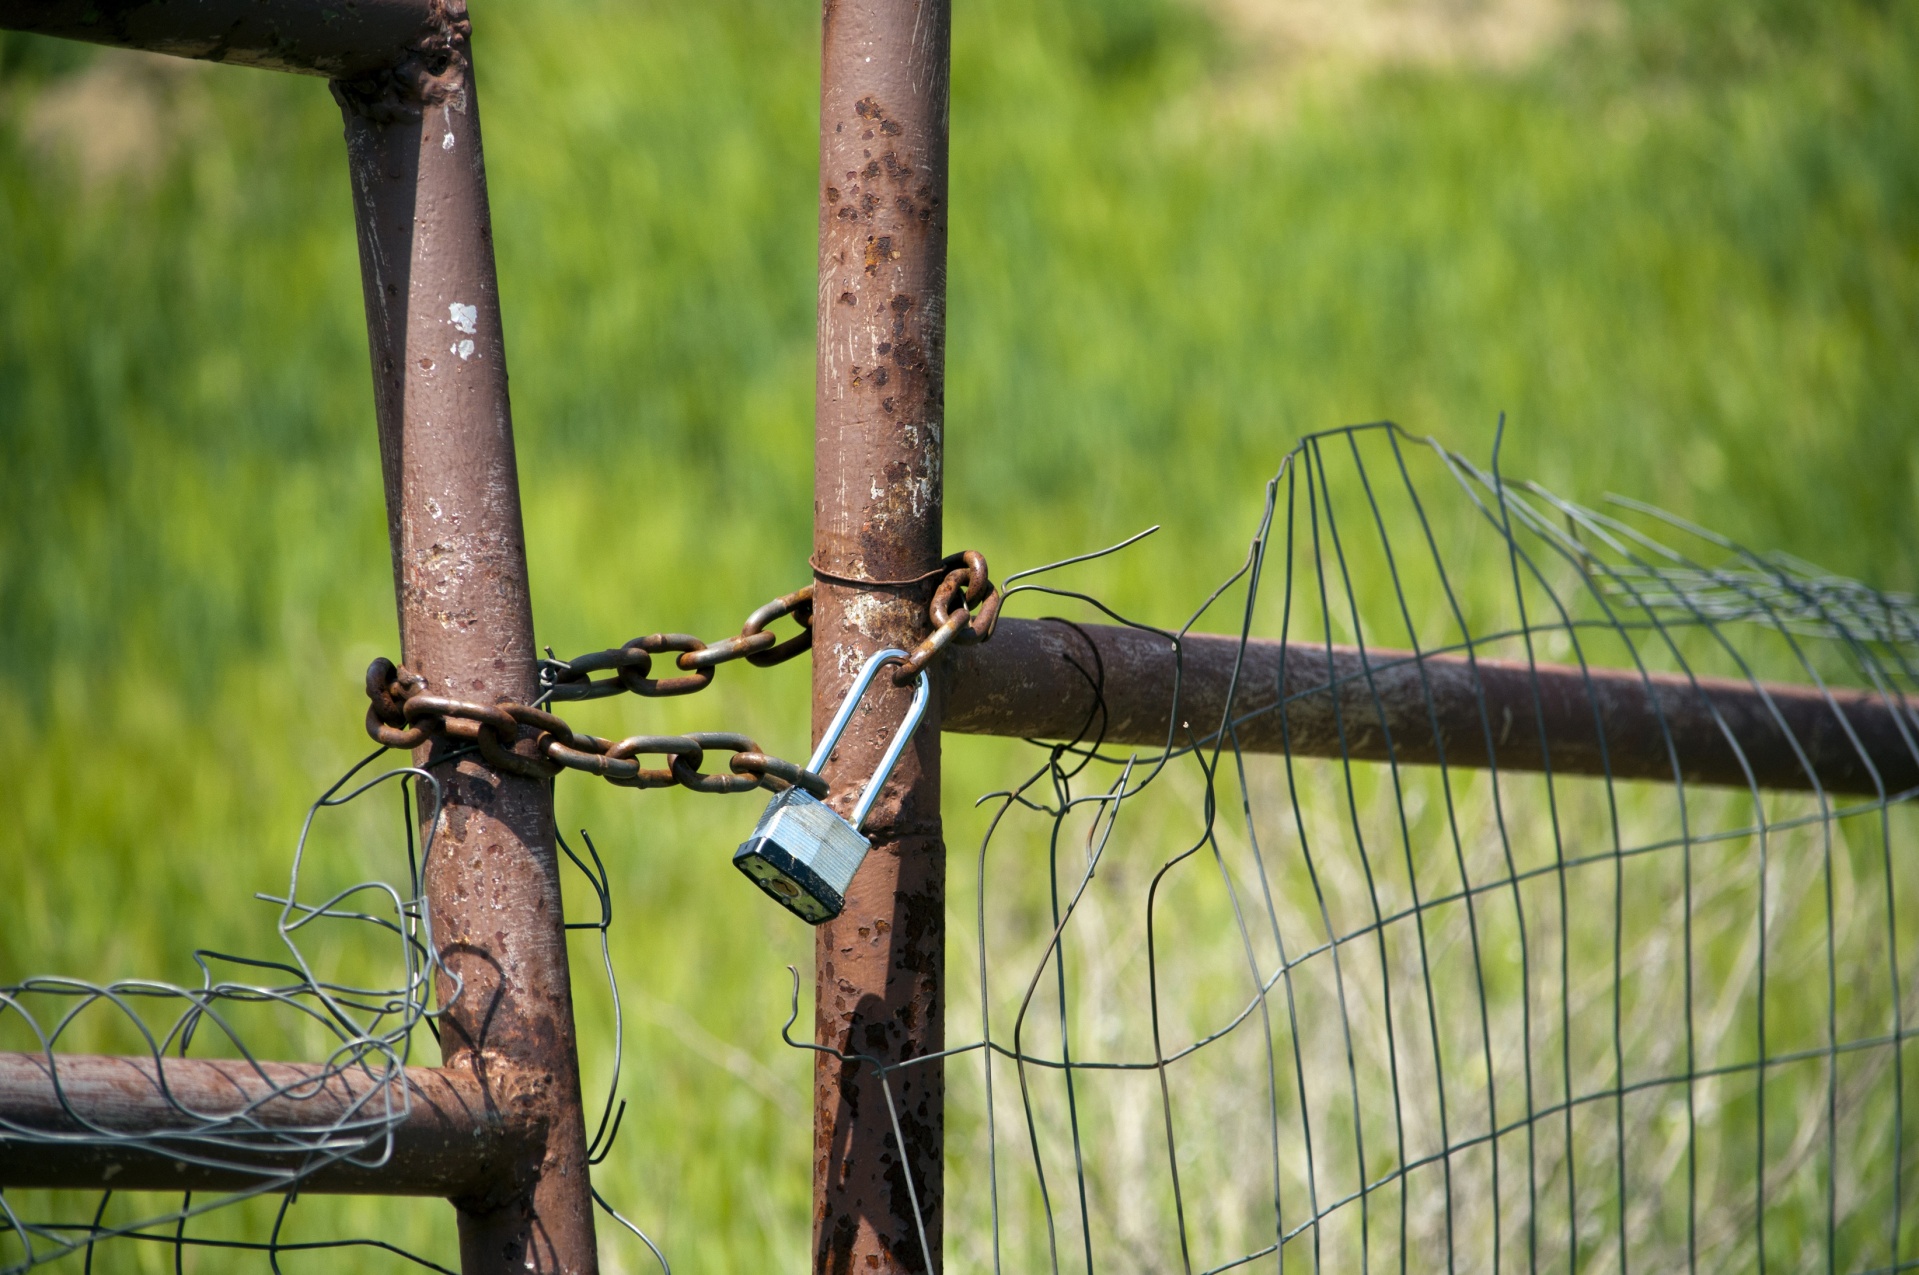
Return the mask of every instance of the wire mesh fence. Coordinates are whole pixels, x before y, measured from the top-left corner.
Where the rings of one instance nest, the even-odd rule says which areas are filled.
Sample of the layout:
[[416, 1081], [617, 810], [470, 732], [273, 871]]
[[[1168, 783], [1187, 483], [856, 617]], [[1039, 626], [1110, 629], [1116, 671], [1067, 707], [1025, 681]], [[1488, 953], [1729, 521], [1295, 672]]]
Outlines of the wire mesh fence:
[[[1893, 1270], [1916, 1260], [1904, 1053], [1915, 933], [1912, 793], [1830, 794], [1808, 763], [1798, 792], [1697, 786], [1666, 731], [1667, 780], [1616, 779], [1555, 775], [1541, 721], [1484, 711], [1431, 767], [1255, 754], [1238, 746], [1246, 720], [1168, 720], [1163, 750], [1102, 748], [1100, 712], [1017, 783], [980, 799], [991, 821], [970, 866], [977, 912], [955, 947], [952, 1022], [978, 1025], [948, 1051], [947, 1259], [955, 1268], [1003, 1270]], [[1279, 469], [1244, 563], [1171, 639], [1201, 627], [1379, 652], [1379, 673], [1404, 652], [1869, 689], [1895, 707], [1912, 750], [1913, 602], [1759, 555], [1631, 501], [1590, 510], [1381, 424], [1308, 437]], [[1496, 759], [1514, 731], [1540, 732], [1543, 772], [1500, 770]], [[1095, 604], [1090, 596], [1030, 581], [1007, 592]], [[1260, 711], [1284, 716], [1311, 692], [1294, 690]], [[1104, 675], [1090, 641], [1082, 672], [1096, 686]]]

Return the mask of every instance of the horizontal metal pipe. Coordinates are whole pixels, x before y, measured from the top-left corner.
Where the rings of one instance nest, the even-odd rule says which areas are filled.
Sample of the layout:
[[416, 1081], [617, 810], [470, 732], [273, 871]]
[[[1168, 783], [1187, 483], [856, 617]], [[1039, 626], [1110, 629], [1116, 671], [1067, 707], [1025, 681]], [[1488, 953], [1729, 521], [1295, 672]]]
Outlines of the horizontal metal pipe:
[[1176, 649], [1163, 635], [1121, 627], [1004, 619], [989, 643], [955, 650], [943, 728], [947, 731], [1058, 740], [1101, 737], [1110, 745], [1165, 745], [1178, 687], [1176, 745], [1212, 738], [1226, 719], [1229, 687], [1237, 742], [1246, 751], [1399, 762], [1670, 781], [1677, 775], [1693, 784], [1889, 795], [1919, 787], [1919, 711], [1874, 693], [1520, 662], [1257, 640], [1241, 645], [1237, 638], [1188, 634]]
[[190, 58], [337, 78], [357, 76], [391, 67], [438, 30], [449, 17], [464, 16], [464, 0], [345, 0], [336, 4], [313, 0], [0, 0], [0, 28]]
[[409, 1067], [401, 1078], [384, 1079], [371, 1069], [330, 1070], [317, 1065], [168, 1058], [163, 1066], [150, 1057], [55, 1055], [56, 1068], [44, 1053], [0, 1053], [0, 1187], [176, 1191], [269, 1189], [321, 1193], [386, 1194], [462, 1199], [495, 1197], [537, 1165], [545, 1136], [534, 1103], [509, 1100], [502, 1111], [500, 1078], [489, 1077], [486, 1091], [470, 1073]]

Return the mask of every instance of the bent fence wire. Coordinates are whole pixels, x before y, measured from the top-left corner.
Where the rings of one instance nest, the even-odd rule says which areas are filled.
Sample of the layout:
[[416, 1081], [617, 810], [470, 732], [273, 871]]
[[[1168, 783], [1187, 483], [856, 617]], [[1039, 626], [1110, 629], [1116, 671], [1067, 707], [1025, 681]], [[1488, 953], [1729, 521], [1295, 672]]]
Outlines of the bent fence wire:
[[[299, 1183], [342, 1162], [374, 1167], [384, 1163], [416, 1097], [402, 1080], [423, 1028], [434, 1035], [446, 1005], [431, 1005], [435, 978], [444, 974], [457, 998], [460, 980], [441, 964], [421, 883], [438, 822], [441, 782], [426, 770], [404, 765], [354, 782], [386, 750], [377, 750], [351, 768], [313, 803], [300, 832], [285, 896], [257, 896], [280, 909], [275, 925], [287, 959], [274, 961], [200, 949], [193, 956], [204, 977], [197, 987], [140, 979], [103, 984], [47, 976], [0, 987], [0, 1031], [9, 1047], [33, 1042], [58, 1088], [64, 1038], [117, 1041], [121, 1053], [149, 1059], [168, 1118], [135, 1128], [91, 1118], [60, 1094], [60, 1104], [73, 1127], [57, 1132], [0, 1119], [0, 1133], [22, 1145], [55, 1141], [158, 1151], [175, 1160], [221, 1168], [252, 1181], [230, 1193], [181, 1193], [177, 1207], [156, 1214], [136, 1207], [133, 1220], [108, 1220], [115, 1192], [91, 1191], [89, 1213], [51, 1220], [22, 1217], [0, 1191], [0, 1240], [12, 1240], [13, 1252], [0, 1249], [0, 1272], [19, 1271], [78, 1252], [90, 1271], [96, 1247], [113, 1240], [145, 1241], [173, 1248], [175, 1270], [188, 1247], [262, 1252], [276, 1272], [282, 1255], [339, 1249], [376, 1249], [448, 1275], [449, 1268], [379, 1237], [283, 1238]], [[378, 880], [356, 883], [315, 900], [300, 897], [316, 818], [405, 778], [413, 777], [428, 809], [416, 824], [408, 784], [397, 782], [405, 848], [405, 888]], [[590, 866], [560, 837], [561, 850], [585, 878], [599, 906], [598, 920], [568, 923], [568, 929], [596, 929], [614, 1003], [612, 1082], [588, 1156], [591, 1164], [603, 1160], [618, 1132], [624, 1104], [615, 1107], [623, 1032], [607, 936], [613, 909], [606, 872], [590, 839], [585, 840]], [[197, 1056], [239, 1058], [262, 1083], [240, 1106], [221, 1094], [203, 1108], [168, 1085], [162, 1059], [187, 1057], [197, 1043]], [[195, 1235], [189, 1223], [209, 1212], [275, 1192], [283, 1196], [266, 1238]], [[299, 1039], [301, 1027], [328, 1043], [320, 1066], [290, 1077], [261, 1061], [248, 1038]], [[384, 985], [342, 982], [321, 969], [345, 949], [354, 968], [382, 967], [394, 980]], [[292, 1103], [315, 1108], [310, 1124], [260, 1119], [263, 1110]], [[336, 1080], [353, 1079], [356, 1097], [340, 1112], [327, 1100]], [[596, 1193], [595, 1202], [658, 1257], [651, 1240]], [[282, 976], [279, 981], [244, 981], [246, 975]], [[415, 827], [427, 829], [416, 851]]]
[[[108, 1238], [139, 1237], [181, 1246], [198, 1242], [186, 1230], [191, 1218], [253, 1196], [287, 1188], [287, 1182], [343, 1160], [372, 1164], [384, 1159], [411, 1095], [398, 1081], [410, 1057], [414, 1027], [432, 1023], [431, 980], [441, 969], [421, 893], [411, 818], [407, 819], [407, 889], [370, 880], [316, 902], [300, 899], [300, 878], [315, 820], [323, 811], [352, 802], [400, 775], [417, 774], [435, 794], [439, 783], [424, 771], [396, 769], [349, 788], [373, 757], [361, 761], [314, 802], [303, 825], [285, 897], [267, 899], [281, 908], [275, 925], [288, 959], [272, 961], [199, 949], [193, 956], [204, 977], [197, 987], [141, 979], [100, 984], [67, 978], [36, 978], [0, 989], [0, 1018], [11, 1043], [24, 1032], [36, 1041], [58, 1086], [62, 1040], [86, 1033], [130, 1033], [156, 1068], [167, 1056], [186, 1057], [197, 1038], [206, 1052], [251, 1062], [270, 1093], [236, 1111], [200, 1112], [168, 1090], [162, 1095], [176, 1119], [159, 1128], [123, 1129], [88, 1120], [61, 1095], [61, 1104], [78, 1129], [60, 1134], [4, 1122], [5, 1133], [24, 1142], [65, 1141], [159, 1149], [176, 1158], [257, 1175], [257, 1186], [197, 1200], [188, 1192], [173, 1211], [124, 1223], [105, 1221], [113, 1192], [99, 1192], [92, 1216], [55, 1222], [21, 1218], [0, 1194], [5, 1226], [20, 1246], [6, 1270], [20, 1270], [82, 1248], [90, 1268], [95, 1245]], [[290, 1087], [272, 1082], [235, 1021], [235, 1012], [249, 1006], [268, 1006], [323, 1032], [331, 1044], [319, 1085], [304, 1077]], [[398, 979], [389, 986], [347, 985], [319, 975], [300, 945], [312, 929], [343, 922], [391, 949]], [[318, 1095], [326, 1080], [357, 1074], [376, 1082], [342, 1117], [303, 1128], [266, 1127], [253, 1112], [273, 1099]], [[289, 1166], [262, 1167], [257, 1158], [264, 1151], [302, 1157]], [[257, 1246], [277, 1255], [284, 1205], [271, 1238]], [[235, 981], [224, 970], [274, 978], [277, 982]], [[431, 855], [430, 834], [419, 855]]]
[[[1103, 747], [1098, 710], [1075, 742], [1043, 745], [1032, 772], [980, 801], [986, 831], [969, 871], [953, 858], [956, 899], [971, 876], [975, 918], [954, 932], [951, 1023], [979, 1023], [970, 1042], [892, 1067], [945, 1065], [949, 1092], [946, 1254], [951, 1267], [978, 1270], [1895, 1270], [1919, 1264], [1904, 1057], [1919, 888], [1912, 792], [1848, 795], [1732, 789], [1668, 782], [1554, 775], [1496, 769], [1494, 741], [1532, 724], [1482, 715], [1475, 745], [1423, 766], [1242, 752], [1235, 721], [1186, 721], [1175, 704], [1160, 750]], [[1904, 709], [1919, 652], [1915, 604], [1729, 542], [1631, 501], [1597, 512], [1480, 468], [1434, 443], [1380, 424], [1307, 437], [1280, 466], [1244, 562], [1169, 640], [1207, 626], [1297, 642], [1868, 688]], [[355, 784], [369, 757], [314, 803], [279, 911], [285, 961], [199, 952], [200, 986], [38, 979], [0, 990], [0, 1027], [49, 1055], [94, 1015], [113, 1015], [149, 1054], [249, 1054], [239, 1017], [263, 1009], [314, 1025], [329, 1041], [325, 1073], [394, 1078], [437, 1013], [428, 999], [436, 964], [408, 809], [405, 889], [370, 883], [303, 901], [300, 872], [316, 817], [405, 775], [407, 767]], [[262, 1148], [306, 1154], [298, 1169], [259, 1170], [257, 1186], [123, 1223], [105, 1193], [84, 1217], [22, 1219], [0, 1195], [9, 1271], [125, 1236], [182, 1248], [198, 1244], [282, 1254], [385, 1240], [282, 1241], [287, 1205], [259, 1241], [195, 1237], [193, 1218], [344, 1158], [378, 1162], [404, 1112], [382, 1100], [296, 1131], [180, 1109], [177, 1128], [138, 1134], [102, 1127], [71, 1136], [163, 1146], [170, 1156], [248, 1167]], [[375, 987], [324, 975], [300, 947], [312, 930], [343, 926], [388, 948], [392, 981]], [[1006, 594], [1128, 623], [1093, 599], [1028, 575]], [[590, 866], [566, 848], [599, 900], [602, 949], [612, 907], [592, 845]], [[601, 1157], [619, 1125], [610, 1096], [593, 1149]], [[916, 1209], [926, 1185], [901, 1174]]]
[[[1893, 1270], [1919, 1264], [1911, 1108], [1904, 1065], [1919, 898], [1912, 792], [1847, 797], [1732, 789], [1663, 782], [1554, 775], [1495, 769], [1493, 740], [1533, 722], [1482, 719], [1457, 754], [1423, 767], [1243, 753], [1232, 721], [1188, 721], [1174, 707], [1163, 750], [1102, 748], [1098, 714], [1015, 785], [980, 798], [987, 827], [971, 869], [977, 902], [970, 944], [955, 927], [950, 1021], [979, 1027], [940, 1056], [948, 1072], [947, 1260], [961, 1270]], [[1739, 547], [1632, 501], [1603, 513], [1480, 468], [1434, 443], [1381, 424], [1307, 437], [1278, 470], [1244, 563], [1172, 638], [1210, 626], [1305, 642], [1868, 688], [1901, 706], [1913, 689], [1919, 618], [1912, 602]], [[1092, 597], [1030, 582], [1007, 590], [1078, 602], [1128, 624]]]

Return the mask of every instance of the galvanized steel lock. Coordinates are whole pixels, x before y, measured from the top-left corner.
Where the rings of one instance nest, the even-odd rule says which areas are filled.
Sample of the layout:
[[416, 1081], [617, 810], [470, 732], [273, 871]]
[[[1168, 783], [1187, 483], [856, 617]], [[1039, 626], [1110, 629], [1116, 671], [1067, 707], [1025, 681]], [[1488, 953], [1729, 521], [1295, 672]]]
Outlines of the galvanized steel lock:
[[[739, 847], [732, 862], [783, 907], [815, 925], [835, 918], [845, 906], [845, 892], [871, 846], [859, 829], [921, 719], [930, 693], [927, 674], [921, 670], [909, 710], [848, 819], [842, 818], [824, 803], [796, 785], [775, 796], [749, 839]], [[883, 666], [908, 660], [908, 652], [895, 648], [878, 652], [864, 665], [805, 768], [818, 774], [828, 759], [873, 678]]]

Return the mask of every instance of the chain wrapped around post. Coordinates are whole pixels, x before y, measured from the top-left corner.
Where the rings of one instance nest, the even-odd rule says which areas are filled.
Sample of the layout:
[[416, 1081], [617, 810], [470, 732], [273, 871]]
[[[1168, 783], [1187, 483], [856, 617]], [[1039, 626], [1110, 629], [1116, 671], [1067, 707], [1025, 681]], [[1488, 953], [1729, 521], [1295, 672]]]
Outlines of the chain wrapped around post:
[[[414, 748], [438, 735], [474, 744], [487, 763], [506, 772], [547, 779], [566, 769], [599, 775], [614, 785], [635, 788], [685, 787], [699, 792], [728, 793], [762, 788], [777, 793], [795, 785], [823, 799], [830, 788], [820, 776], [796, 764], [766, 755], [755, 741], [738, 734], [640, 735], [616, 741], [574, 731], [562, 718], [539, 707], [507, 702], [485, 705], [425, 694], [422, 678], [382, 657], [369, 666], [366, 685], [370, 703], [365, 724], [370, 737], [387, 747]], [[699, 769], [707, 749], [731, 749], [730, 774], [701, 774]], [[664, 768], [645, 768], [637, 758], [660, 755], [668, 760]]]
[[[738, 635], [710, 644], [688, 634], [654, 634], [564, 661], [549, 657], [539, 662], [541, 694], [535, 704], [480, 704], [427, 694], [424, 679], [382, 656], [367, 668], [367, 734], [386, 747], [411, 749], [441, 735], [473, 744], [487, 762], [502, 771], [545, 779], [567, 769], [598, 775], [617, 786], [641, 788], [683, 787], [708, 794], [763, 789], [777, 793], [795, 785], [824, 800], [830, 791], [825, 779], [797, 764], [765, 754], [756, 742], [738, 734], [640, 735], [616, 741], [578, 732], [542, 705], [559, 701], [583, 701], [630, 693], [650, 698], [696, 693], [710, 685], [719, 665], [742, 659], [757, 667], [775, 666], [808, 651], [812, 643], [812, 585], [767, 602], [748, 617]], [[1002, 599], [981, 553], [971, 550], [947, 556], [938, 569], [917, 580], [890, 583], [917, 584], [943, 574], [929, 607], [934, 630], [893, 674], [896, 684], [908, 685], [950, 644], [970, 645], [991, 638]], [[699, 771], [708, 749], [731, 749], [730, 775]], [[652, 678], [653, 657], [671, 653], [680, 675]], [[767, 627], [790, 615], [801, 632], [783, 641]], [[642, 767], [641, 756], [665, 757], [665, 767]]]

